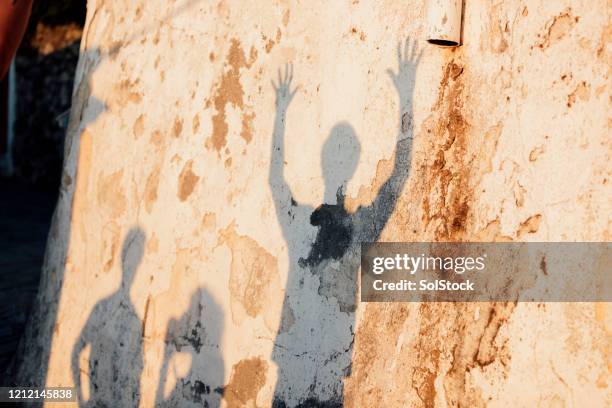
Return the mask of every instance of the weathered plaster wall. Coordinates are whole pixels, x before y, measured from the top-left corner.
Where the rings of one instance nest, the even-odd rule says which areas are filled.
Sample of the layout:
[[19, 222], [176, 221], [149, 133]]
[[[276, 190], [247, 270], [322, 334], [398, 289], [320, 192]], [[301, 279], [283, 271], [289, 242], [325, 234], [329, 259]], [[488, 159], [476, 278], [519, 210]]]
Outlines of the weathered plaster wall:
[[[24, 349], [19, 383], [79, 384], [83, 397], [131, 406], [202, 404], [201, 400], [228, 406], [270, 406], [276, 393], [278, 406], [343, 401], [346, 406], [517, 406], [610, 405], [610, 314], [609, 304], [355, 304], [357, 241], [464, 240], [591, 241], [610, 240], [610, 9], [607, 1], [468, 1], [465, 9], [464, 46], [452, 51], [423, 43], [425, 4], [417, 1], [254, 2], [142, 1], [107, 2], [90, 0], [78, 68], [61, 193], [48, 248], [41, 291]], [[292, 63], [294, 95], [273, 90], [286, 63]], [[316, 221], [310, 214], [322, 203], [336, 204], [337, 184], [348, 178], [343, 206], [323, 206]], [[408, 37], [419, 41], [415, 54], [395, 50]]]

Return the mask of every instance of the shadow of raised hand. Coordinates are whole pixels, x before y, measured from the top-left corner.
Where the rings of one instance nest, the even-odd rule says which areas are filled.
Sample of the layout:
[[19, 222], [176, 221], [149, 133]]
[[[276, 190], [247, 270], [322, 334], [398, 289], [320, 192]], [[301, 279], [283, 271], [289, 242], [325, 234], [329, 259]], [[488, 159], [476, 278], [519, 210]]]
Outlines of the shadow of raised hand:
[[402, 52], [402, 45], [399, 41], [397, 48], [398, 70], [396, 74], [392, 69], [388, 69], [387, 72], [391, 78], [400, 98], [401, 108], [406, 107], [410, 104], [410, 100], [414, 89], [416, 73], [416, 69], [423, 55], [423, 50], [418, 50], [417, 41], [411, 41], [407, 37]]
[[281, 70], [279, 67], [278, 74], [278, 85], [272, 80], [271, 82], [276, 94], [275, 104], [277, 108], [277, 111], [285, 111], [295, 95], [299, 87], [295, 87], [292, 91], [291, 88], [291, 83], [293, 79], [293, 64], [285, 64], [285, 71], [284, 75], [281, 74]]

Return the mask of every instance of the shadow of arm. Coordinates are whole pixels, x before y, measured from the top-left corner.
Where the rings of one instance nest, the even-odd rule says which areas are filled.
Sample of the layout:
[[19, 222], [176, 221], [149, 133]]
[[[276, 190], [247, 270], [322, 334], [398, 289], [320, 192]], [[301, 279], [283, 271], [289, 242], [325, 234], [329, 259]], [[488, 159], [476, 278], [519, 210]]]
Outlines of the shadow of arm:
[[413, 133], [413, 93], [415, 82], [416, 69], [422, 53], [417, 54], [417, 45], [414, 41], [411, 49], [409, 40], [406, 40], [403, 53], [399, 43], [397, 52], [399, 67], [397, 74], [390, 70], [388, 72], [396, 88], [400, 101], [398, 140], [396, 144], [393, 170], [388, 179], [383, 183], [371, 205], [359, 210], [359, 217], [362, 223], [371, 229], [365, 238], [371, 241], [376, 241], [396, 207], [397, 201], [408, 178], [410, 169]]
[[86, 325], [74, 346], [72, 351], [71, 360], [71, 366], [75, 390], [77, 395], [77, 400], [81, 406], [84, 400], [83, 397], [81, 378], [80, 356], [83, 351], [89, 343], [87, 339], [87, 334], [89, 331], [88, 327], [90, 322], [87, 322]]
[[278, 73], [278, 84], [271, 82], [276, 94], [276, 113], [272, 138], [270, 166], [268, 180], [272, 193], [275, 205], [277, 216], [283, 228], [289, 224], [291, 218], [286, 208], [290, 205], [296, 205], [290, 188], [285, 179], [284, 170], [285, 148], [285, 125], [287, 109], [297, 90], [297, 88], [291, 91], [290, 88], [293, 72], [292, 67], [286, 66], [284, 78], [282, 79], [280, 69]]

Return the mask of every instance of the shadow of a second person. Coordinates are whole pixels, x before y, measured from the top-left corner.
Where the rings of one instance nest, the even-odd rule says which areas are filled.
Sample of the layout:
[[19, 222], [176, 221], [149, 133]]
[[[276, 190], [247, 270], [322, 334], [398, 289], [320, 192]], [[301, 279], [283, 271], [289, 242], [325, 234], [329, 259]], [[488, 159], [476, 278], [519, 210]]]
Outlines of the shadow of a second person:
[[[196, 407], [215, 408], [220, 406], [223, 394], [224, 366], [220, 350], [221, 336], [223, 325], [223, 313], [220, 307], [205, 288], [200, 288], [192, 294], [189, 309], [178, 319], [171, 319], [168, 324], [165, 339], [165, 348], [159, 382], [156, 395], [156, 407]], [[189, 373], [181, 377], [176, 373], [176, 366], [173, 362], [173, 356], [178, 353], [190, 355], [191, 363]], [[169, 393], [165, 392], [166, 383], [173, 376], [176, 380], [174, 387]]]
[[[122, 281], [118, 290], [95, 305], [73, 349], [71, 361], [71, 365], [79, 406], [88, 407], [138, 406], [140, 399], [140, 377], [143, 367], [142, 341], [143, 333], [142, 323], [136, 312], [129, 293], [144, 252], [145, 234], [140, 228], [132, 228], [124, 240], [121, 256], [122, 268]], [[85, 368], [80, 366], [81, 353], [89, 347], [89, 357]], [[86, 377], [88, 393], [83, 386], [82, 377]], [[83, 394], [88, 394], [87, 400]]]

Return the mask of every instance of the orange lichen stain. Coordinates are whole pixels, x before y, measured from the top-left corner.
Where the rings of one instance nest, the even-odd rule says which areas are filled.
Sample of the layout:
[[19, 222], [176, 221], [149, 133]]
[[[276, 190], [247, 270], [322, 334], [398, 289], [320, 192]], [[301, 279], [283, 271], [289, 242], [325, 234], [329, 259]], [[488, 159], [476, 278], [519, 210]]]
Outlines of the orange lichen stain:
[[571, 12], [569, 8], [562, 13], [547, 22], [544, 34], [537, 36], [542, 38], [536, 45], [538, 48], [545, 49], [564, 38], [573, 27], [579, 20], [579, 17], [572, 17]]
[[143, 134], [144, 130], [144, 115], [142, 114], [138, 116], [138, 117], [135, 121], [133, 127], [133, 134], [135, 138], [138, 138]]
[[183, 127], [183, 121], [181, 118], [177, 117], [176, 117], [173, 124], [172, 133], [175, 138], [177, 138], [181, 135]]
[[567, 105], [568, 107], [572, 107], [575, 103], [578, 98], [582, 101], [587, 101], [590, 97], [590, 85], [585, 81], [581, 81], [577, 86], [573, 92], [569, 96], [568, 94]]
[[231, 157], [228, 157], [225, 161], [224, 165], [226, 168], [230, 168], [232, 163], [232, 161]]
[[264, 321], [271, 329], [275, 329], [273, 324], [278, 315], [270, 303], [270, 299], [284, 292], [281, 286], [278, 271], [277, 259], [262, 247], [252, 238], [236, 233], [234, 223], [219, 232], [218, 244], [227, 246], [231, 253], [231, 261], [229, 281], [230, 303], [233, 321], [239, 325], [246, 316], [255, 318], [264, 312]]
[[252, 112], [248, 113], [243, 111], [242, 118], [242, 127], [240, 135], [248, 144], [252, 140], [253, 134], [253, 120], [255, 117], [255, 113]]
[[517, 236], [520, 240], [524, 235], [534, 233], [538, 231], [541, 222], [542, 216], [540, 213], [535, 215], [531, 216], [521, 223], [517, 231]]
[[288, 8], [284, 13], [282, 19], [282, 24], [286, 27], [287, 27], [290, 17], [290, 11]]
[[256, 401], [258, 393], [263, 387], [266, 381], [268, 366], [267, 362], [260, 357], [254, 357], [249, 359], [244, 359], [233, 365], [229, 383], [224, 388], [223, 396], [228, 408], [256, 407]]
[[178, 189], [178, 197], [180, 201], [184, 201], [191, 195], [194, 190], [196, 185], [200, 178], [192, 170], [193, 161], [189, 160], [184, 166], [179, 176]]
[[200, 119], [198, 114], [195, 114], [192, 120], [192, 132], [194, 135], [197, 134], [198, 131], [200, 126]]
[[157, 165], [151, 172], [148, 177], [145, 186], [144, 200], [147, 213], [151, 213], [153, 206], [157, 199], [157, 193], [160, 180], [161, 165]]
[[216, 112], [212, 117], [212, 134], [205, 146], [211, 147], [220, 152], [227, 142], [228, 126], [226, 120], [226, 109], [228, 104], [240, 109], [244, 109], [244, 92], [240, 80], [240, 72], [241, 68], [249, 68], [255, 60], [257, 54], [254, 48], [251, 49], [250, 60], [247, 61], [246, 57], [238, 39], [232, 39], [227, 61], [229, 69], [224, 72], [214, 92], [212, 100]]
[[123, 214], [127, 207], [127, 200], [122, 186], [123, 174], [123, 169], [121, 169], [108, 175], [100, 177], [97, 198], [98, 205], [108, 211], [111, 217], [116, 218]]

